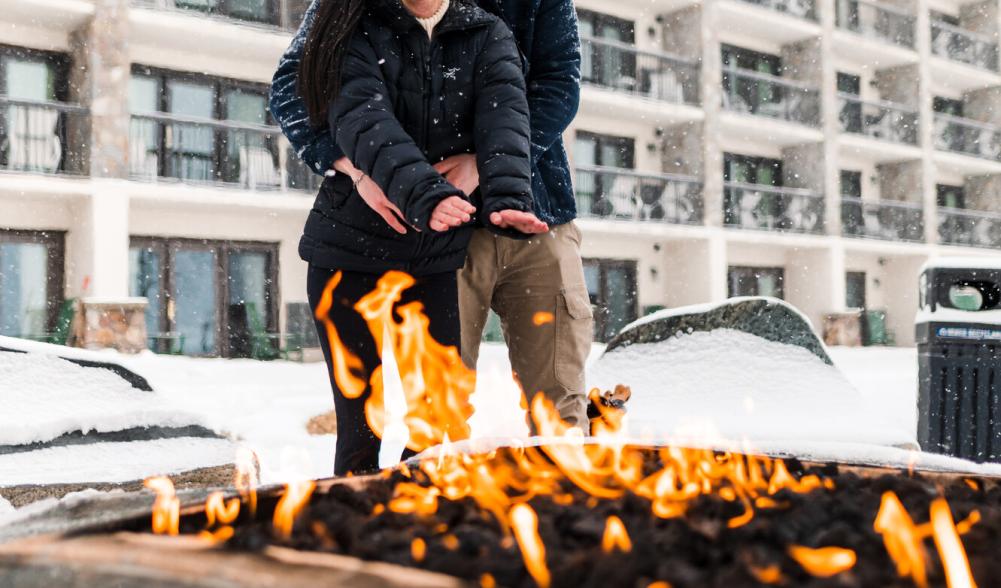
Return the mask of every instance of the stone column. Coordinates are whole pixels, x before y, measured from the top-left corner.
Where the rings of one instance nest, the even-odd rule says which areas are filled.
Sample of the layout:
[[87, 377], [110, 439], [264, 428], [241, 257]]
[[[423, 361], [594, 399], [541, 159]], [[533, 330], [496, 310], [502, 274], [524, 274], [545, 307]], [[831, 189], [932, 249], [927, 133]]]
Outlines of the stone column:
[[[709, 227], [719, 227], [723, 225], [723, 152], [720, 142], [719, 120], [722, 107], [722, 79], [721, 44], [718, 34], [720, 28], [717, 2], [706, 2], [701, 5], [702, 19], [700, 46], [701, 50], [701, 97], [705, 118], [703, 124], [703, 135], [704, 139], [702, 152], [704, 176], [704, 188], [705, 224]], [[714, 287], [714, 298], [718, 293]]]
[[128, 50], [129, 19], [129, 0], [94, 0], [94, 14], [92, 19], [71, 34], [72, 73], [70, 82], [73, 99], [90, 109], [89, 172], [93, 178], [128, 178], [128, 144], [130, 120], [128, 104], [130, 69]]

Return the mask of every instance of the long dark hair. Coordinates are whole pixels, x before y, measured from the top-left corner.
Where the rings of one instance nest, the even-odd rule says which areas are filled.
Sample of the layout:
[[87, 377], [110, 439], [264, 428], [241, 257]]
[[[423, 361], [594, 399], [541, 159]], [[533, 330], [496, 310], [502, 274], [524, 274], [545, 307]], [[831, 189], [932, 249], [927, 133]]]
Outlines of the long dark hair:
[[298, 92], [303, 99], [312, 123], [318, 126], [326, 121], [330, 101], [339, 94], [340, 86], [340, 69], [350, 39], [363, 13], [366, 0], [313, 0], [318, 4], [310, 31], [305, 44], [298, 72]]

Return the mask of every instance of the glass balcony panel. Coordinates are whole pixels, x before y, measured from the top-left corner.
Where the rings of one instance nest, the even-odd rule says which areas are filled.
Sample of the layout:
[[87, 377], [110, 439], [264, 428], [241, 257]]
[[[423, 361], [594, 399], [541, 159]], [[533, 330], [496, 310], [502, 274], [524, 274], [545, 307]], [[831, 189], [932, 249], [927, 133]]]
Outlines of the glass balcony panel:
[[934, 142], [936, 149], [964, 154], [996, 161], [1001, 161], [1001, 127], [964, 118], [940, 113], [935, 113]]
[[782, 120], [818, 128], [820, 122], [821, 101], [818, 90], [809, 86], [775, 76], [726, 66], [723, 71], [723, 106], [725, 110]]
[[656, 100], [681, 104], [699, 104], [699, 68], [695, 62], [664, 54], [639, 51], [633, 46], [621, 42], [584, 36], [581, 41], [582, 63], [582, 75], [584, 83], [607, 89], [641, 96]]
[[942, 243], [947, 244], [986, 248], [1001, 248], [1001, 213], [966, 209], [939, 207], [939, 235]]
[[761, 230], [818, 234], [824, 231], [825, 204], [823, 195], [808, 190], [784, 188], [763, 185], [726, 182], [724, 188], [724, 224], [730, 227]]
[[924, 221], [922, 205], [917, 203], [885, 201], [865, 201], [858, 198], [842, 197], [842, 226], [844, 236], [878, 239], [894, 241], [924, 242]]
[[897, 7], [867, 0], [836, 0], [836, 20], [838, 28], [856, 33], [866, 37], [908, 48], [914, 48], [916, 18], [914, 16]]
[[933, 54], [955, 61], [992, 71], [998, 71], [998, 46], [991, 37], [977, 33], [937, 20], [931, 20], [931, 42]]
[[812, 0], [744, 0], [745, 2], [765, 7], [777, 12], [786, 13], [804, 19], [816, 21], [817, 19], [815, 2]]
[[576, 171], [576, 190], [579, 214], [584, 217], [683, 224], [701, 224], [703, 217], [702, 184], [694, 177], [663, 174], [643, 174], [632, 170], [593, 166], [577, 166]]
[[839, 118], [843, 132], [863, 135], [892, 142], [915, 145], [917, 141], [918, 113], [899, 105], [887, 102], [868, 102], [847, 94], [842, 94], [838, 96], [841, 103]]

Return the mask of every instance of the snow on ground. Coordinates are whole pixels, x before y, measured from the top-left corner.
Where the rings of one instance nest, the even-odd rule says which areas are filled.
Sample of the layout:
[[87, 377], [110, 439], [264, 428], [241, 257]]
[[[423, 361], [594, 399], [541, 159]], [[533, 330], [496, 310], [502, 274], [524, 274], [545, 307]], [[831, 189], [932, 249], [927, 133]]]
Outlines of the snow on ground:
[[217, 439], [174, 438], [149, 441], [104, 443], [46, 448], [42, 450], [6, 455], [0, 459], [0, 480], [5, 486], [88, 483], [124, 483], [159, 473], [178, 473], [189, 470], [231, 464], [234, 460], [234, 446], [229, 440]]
[[131, 428], [156, 426], [181, 427], [201, 423], [200, 419], [193, 414], [181, 412], [161, 395], [136, 390], [120, 377], [107, 370], [82, 367], [54, 356], [37, 354], [0, 353], [0, 386], [4, 408], [0, 415], [0, 445], [18, 445], [48, 441], [70, 432], [112, 432]]
[[7, 500], [0, 496], [0, 522], [9, 514], [14, 512], [14, 507]]

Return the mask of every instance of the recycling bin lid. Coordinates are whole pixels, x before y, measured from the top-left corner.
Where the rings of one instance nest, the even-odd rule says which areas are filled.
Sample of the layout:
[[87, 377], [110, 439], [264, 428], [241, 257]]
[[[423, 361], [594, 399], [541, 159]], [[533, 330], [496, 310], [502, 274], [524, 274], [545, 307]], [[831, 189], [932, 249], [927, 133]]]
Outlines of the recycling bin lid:
[[916, 324], [943, 323], [962, 325], [1001, 325], [1001, 255], [986, 257], [958, 257], [936, 258], [926, 263], [921, 270], [921, 304], [915, 320]]

